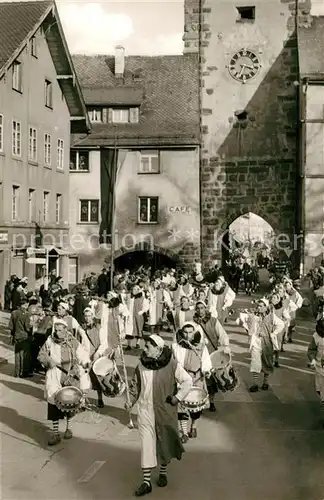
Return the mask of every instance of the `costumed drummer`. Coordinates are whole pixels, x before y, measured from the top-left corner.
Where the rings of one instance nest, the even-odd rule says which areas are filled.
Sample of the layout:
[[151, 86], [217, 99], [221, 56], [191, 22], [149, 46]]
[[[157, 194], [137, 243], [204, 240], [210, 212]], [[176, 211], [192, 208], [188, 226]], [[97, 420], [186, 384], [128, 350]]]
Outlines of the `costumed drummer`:
[[[207, 341], [208, 352], [211, 354], [221, 348], [223, 349], [224, 354], [231, 355], [229, 338], [227, 333], [221, 324], [217, 317], [213, 316], [211, 312], [208, 309], [207, 304], [202, 301], [197, 301], [195, 309], [195, 313], [193, 318], [193, 322], [200, 326], [196, 327], [203, 333], [204, 337]], [[218, 386], [213, 377], [210, 377], [207, 381], [208, 391], [210, 402], [209, 411], [216, 412], [214, 400], [215, 395], [218, 391]]]
[[[106, 339], [104, 334], [104, 330], [100, 328], [100, 324], [94, 317], [94, 312], [90, 307], [86, 307], [83, 312], [84, 322], [82, 326], [89, 340], [90, 344], [90, 351], [89, 353], [91, 362], [95, 361], [104, 355], [108, 348]], [[103, 392], [97, 377], [91, 369], [90, 371], [90, 376], [92, 388], [97, 391], [98, 401], [98, 408], [104, 408], [103, 396]]]
[[160, 336], [153, 334], [148, 339], [135, 372], [130, 388], [130, 403], [125, 404], [126, 410], [131, 410], [132, 406], [137, 402], [138, 414], [138, 426], [141, 443], [141, 463], [143, 474], [143, 482], [135, 492], [135, 496], [144, 496], [152, 491], [151, 474], [153, 468], [160, 464], [158, 486], [163, 487], [167, 485], [167, 466], [174, 457], [180, 460], [184, 451], [178, 429], [177, 404], [185, 398], [192, 388], [192, 379], [173, 355], [172, 351]]
[[[202, 410], [209, 407], [208, 395], [206, 383], [206, 377], [210, 377], [212, 366], [209, 354], [203, 335], [197, 329], [197, 325], [191, 322], [186, 322], [181, 329], [179, 329], [176, 335], [176, 342], [172, 344], [172, 349], [176, 359], [191, 377], [194, 386], [200, 388], [202, 393], [206, 395], [205, 401], [205, 405], [197, 411], [189, 411], [184, 402], [178, 406], [178, 417], [180, 424], [182, 443], [186, 443], [188, 439], [197, 437], [197, 429], [196, 424], [202, 413]], [[188, 422], [191, 417], [191, 426], [189, 434], [188, 432]]]
[[54, 326], [54, 330], [41, 349], [38, 356], [38, 360], [46, 370], [45, 387], [45, 394], [48, 404], [48, 420], [52, 421], [53, 431], [48, 443], [50, 446], [58, 444], [61, 440], [59, 432], [59, 420], [66, 418], [66, 427], [64, 439], [72, 439], [72, 432], [70, 428], [70, 422], [71, 414], [62, 411], [55, 405], [55, 395], [63, 386], [72, 386], [77, 387], [84, 392], [90, 389], [91, 385], [90, 379], [87, 369], [90, 365], [90, 359], [88, 353], [81, 344], [68, 330], [67, 323], [63, 320], [57, 319]]

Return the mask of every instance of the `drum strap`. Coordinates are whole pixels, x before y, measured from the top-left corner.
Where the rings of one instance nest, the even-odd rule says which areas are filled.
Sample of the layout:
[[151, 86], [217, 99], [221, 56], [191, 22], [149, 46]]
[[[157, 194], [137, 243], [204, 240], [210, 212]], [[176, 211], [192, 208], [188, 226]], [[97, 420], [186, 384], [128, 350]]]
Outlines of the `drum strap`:
[[[56, 367], [59, 368], [64, 374], [69, 375], [68, 371], [63, 368], [59, 366]], [[71, 375], [72, 377], [73, 378], [78, 381], [80, 381], [79, 377], [77, 375], [73, 374]]]
[[199, 323], [199, 324], [203, 330], [207, 338], [212, 346], [215, 350], [218, 350], [218, 347], [214, 345], [209, 336], [202, 323]]

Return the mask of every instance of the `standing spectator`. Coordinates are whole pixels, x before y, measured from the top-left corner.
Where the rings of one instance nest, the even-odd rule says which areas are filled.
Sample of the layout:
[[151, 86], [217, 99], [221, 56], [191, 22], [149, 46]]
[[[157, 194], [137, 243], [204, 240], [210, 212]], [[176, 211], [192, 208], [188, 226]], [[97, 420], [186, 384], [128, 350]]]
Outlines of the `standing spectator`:
[[11, 309], [12, 294], [15, 287], [15, 282], [17, 282], [17, 276], [15, 275], [11, 275], [10, 280], [7, 281], [5, 286], [4, 293], [4, 308], [6, 311], [10, 311]]
[[101, 297], [105, 297], [109, 289], [109, 278], [107, 274], [107, 270], [104, 268], [103, 268], [101, 273], [98, 277], [97, 284], [98, 292], [98, 296]]
[[26, 280], [24, 279], [23, 279], [16, 282], [16, 285], [12, 293], [12, 299], [11, 297], [12, 303], [12, 309], [13, 311], [19, 309], [22, 303], [22, 299], [25, 299], [25, 288], [27, 284]]
[[89, 308], [90, 299], [88, 295], [88, 288], [83, 285], [81, 285], [77, 287], [76, 291], [75, 302], [74, 301], [72, 316], [76, 319], [79, 324], [82, 324], [84, 321], [84, 311], [88, 306]]
[[9, 325], [9, 329], [11, 333], [13, 342], [15, 349], [15, 377], [25, 378], [26, 377], [32, 376], [31, 369], [31, 349], [32, 329], [28, 312], [28, 302], [25, 298], [21, 298], [19, 309], [14, 310], [11, 314]]

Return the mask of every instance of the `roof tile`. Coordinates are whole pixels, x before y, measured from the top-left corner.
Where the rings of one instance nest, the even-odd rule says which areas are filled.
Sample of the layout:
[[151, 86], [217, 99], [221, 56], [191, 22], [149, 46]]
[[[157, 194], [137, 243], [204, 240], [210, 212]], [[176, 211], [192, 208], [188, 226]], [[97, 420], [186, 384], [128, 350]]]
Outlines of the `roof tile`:
[[[167, 139], [172, 142], [172, 137], [182, 143], [190, 142], [196, 144], [199, 138], [199, 70], [198, 56], [194, 54], [153, 56], [125, 56], [125, 71], [123, 79], [114, 77], [114, 56], [91, 56], [77, 55], [73, 56], [74, 65], [82, 88], [86, 96], [101, 89], [102, 96], [107, 89], [107, 107], [116, 105], [116, 96], [122, 96], [123, 90], [132, 88], [135, 96], [135, 91], [142, 92], [143, 97], [140, 109], [140, 124], [127, 124], [115, 126], [111, 124], [94, 125], [92, 133], [87, 137], [72, 139], [75, 145], [89, 146], [111, 144], [117, 132], [120, 142], [129, 143], [152, 139], [156, 141], [160, 139], [164, 144]], [[129, 91], [124, 96], [125, 101], [117, 104], [130, 105], [129, 98]]]
[[53, 5], [53, 1], [32, 1], [30, 2], [8, 2], [0, 3], [0, 69], [4, 66], [24, 41], [27, 36], [34, 28], [49, 7]]

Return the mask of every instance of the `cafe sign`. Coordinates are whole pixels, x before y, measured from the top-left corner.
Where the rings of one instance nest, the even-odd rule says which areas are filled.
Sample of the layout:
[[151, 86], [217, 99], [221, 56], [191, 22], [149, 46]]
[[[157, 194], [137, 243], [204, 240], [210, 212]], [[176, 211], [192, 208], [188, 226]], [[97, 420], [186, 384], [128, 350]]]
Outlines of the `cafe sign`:
[[189, 206], [169, 206], [169, 211], [170, 213], [179, 214], [191, 214], [191, 207]]
[[6, 231], [0, 231], [0, 244], [3, 244], [8, 243], [8, 232]]

